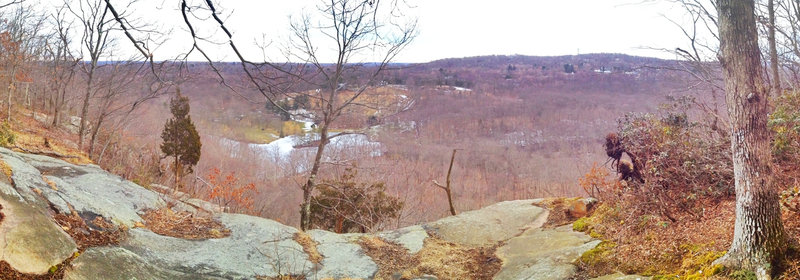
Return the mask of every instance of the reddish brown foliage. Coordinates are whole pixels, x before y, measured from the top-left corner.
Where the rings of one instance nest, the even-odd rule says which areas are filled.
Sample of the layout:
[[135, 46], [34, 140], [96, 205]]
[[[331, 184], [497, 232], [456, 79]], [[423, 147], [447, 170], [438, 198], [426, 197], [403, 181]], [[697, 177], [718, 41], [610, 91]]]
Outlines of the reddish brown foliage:
[[74, 211], [72, 215], [58, 214], [54, 215], [55, 222], [63, 228], [72, 238], [78, 246], [79, 251], [85, 250], [86, 248], [118, 244], [123, 238], [124, 230], [116, 226], [99, 216], [88, 223]]
[[593, 197], [603, 199], [608, 199], [617, 194], [621, 186], [619, 181], [609, 180], [610, 173], [605, 167], [601, 167], [595, 162], [590, 170], [582, 177], [578, 179], [579, 184], [587, 194]]
[[251, 183], [240, 186], [239, 179], [235, 176], [235, 172], [232, 171], [223, 177], [221, 171], [217, 168], [212, 168], [209, 175], [206, 176], [211, 187], [211, 191], [207, 194], [207, 199], [223, 207], [224, 211], [237, 212], [252, 212], [254, 209], [254, 201], [253, 196], [258, 194], [255, 184]]

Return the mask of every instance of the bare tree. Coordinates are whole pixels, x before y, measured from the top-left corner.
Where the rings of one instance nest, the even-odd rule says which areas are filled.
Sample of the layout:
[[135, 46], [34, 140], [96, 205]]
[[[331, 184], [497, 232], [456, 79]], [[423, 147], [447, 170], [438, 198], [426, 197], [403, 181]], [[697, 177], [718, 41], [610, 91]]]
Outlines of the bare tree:
[[[101, 64], [102, 60], [112, 58], [115, 50], [115, 40], [112, 33], [122, 31], [127, 33], [130, 28], [150, 34], [157, 33], [142, 26], [134, 26], [135, 20], [127, 15], [124, 10], [120, 12], [112, 7], [104, 0], [81, 0], [76, 3], [69, 3], [67, 7], [77, 19], [82, 28], [81, 38], [82, 48], [82, 54], [88, 55], [89, 61], [79, 64], [85, 79], [85, 90], [82, 98], [79, 131], [79, 147], [83, 149], [85, 142], [84, 138], [90, 124], [88, 155], [94, 159], [95, 146], [103, 126], [110, 121], [120, 123], [112, 123], [110, 131], [118, 131], [121, 122], [125, 122], [133, 111], [144, 102], [166, 92], [172, 83], [168, 81], [150, 89], [143, 94], [132, 97], [128, 93], [135, 83], [145, 79], [144, 75], [147, 63], [140, 63], [133, 58], [120, 62], [108, 64]], [[156, 67], [152, 60], [152, 56], [146, 55], [143, 59], [150, 59], [151, 72], [158, 77], [158, 71], [163, 70], [163, 63]], [[95, 110], [95, 119], [90, 122], [90, 110]], [[125, 18], [126, 27], [120, 23], [116, 17]], [[133, 5], [137, 1], [128, 1], [126, 7]]]
[[[295, 40], [292, 45], [300, 53], [295, 53], [297, 58], [303, 58], [306, 62], [301, 69], [308, 69], [302, 80], [323, 86], [309, 95], [310, 102], [316, 103], [319, 132], [319, 139], [314, 160], [306, 183], [302, 186], [303, 194], [303, 202], [301, 206], [301, 229], [311, 229], [311, 198], [323, 160], [323, 156], [327, 145], [331, 139], [343, 134], [331, 135], [330, 130], [332, 124], [351, 106], [358, 106], [360, 99], [374, 84], [379, 74], [388, 68], [390, 63], [414, 38], [416, 27], [416, 21], [404, 24], [388, 21], [380, 20], [382, 9], [395, 9], [385, 4], [398, 4], [378, 1], [340, 0], [321, 3], [318, 9], [323, 18], [321, 23], [315, 24], [310, 15], [304, 15], [300, 21], [292, 23], [292, 30]], [[378, 62], [373, 66], [353, 62], [361, 55], [377, 56]], [[333, 65], [325, 64], [324, 48], [334, 48]], [[308, 77], [322, 77], [321, 83], [316, 83]], [[350, 77], [362, 77], [359, 81]]]
[[454, 216], [458, 214], [457, 213], [454, 207], [452, 198], [451, 177], [452, 170], [456, 153], [460, 149], [453, 149], [449, 166], [446, 178], [446, 185], [441, 184], [435, 180], [432, 181], [434, 185], [444, 190], [446, 193], [448, 201], [450, 214]]
[[768, 18], [768, 22], [766, 23], [768, 31], [768, 42], [769, 48], [770, 68], [772, 76], [772, 83], [773, 95], [777, 96], [777, 95], [781, 94], [781, 90], [779, 66], [777, 46], [776, 39], [776, 18], [775, 13], [774, 0], [768, 0], [767, 8]]
[[736, 218], [733, 242], [729, 250], [718, 262], [726, 266], [754, 270], [760, 279], [770, 279], [771, 265], [776, 261], [781, 259], [786, 247], [786, 236], [781, 218], [777, 192], [772, 182], [770, 135], [767, 126], [769, 89], [762, 76], [762, 71], [755, 15], [754, 0], [719, 0], [717, 4], [721, 53], [720, 58], [725, 79], [728, 114], [731, 121], [731, 135], [734, 175], [736, 194]]
[[20, 6], [15, 11], [9, 20], [0, 25], [0, 30], [4, 30], [0, 35], [0, 60], [4, 66], [3, 76], [8, 79], [6, 91], [7, 122], [10, 122], [12, 117], [12, 97], [15, 95], [16, 89], [20, 84], [26, 84], [26, 89], [32, 81], [31, 76], [31, 62], [42, 56], [44, 48], [42, 32], [44, 24], [44, 17], [36, 13], [28, 7]]
[[109, 36], [116, 22], [110, 13], [107, 5], [101, 0], [80, 0], [75, 3], [68, 3], [67, 7], [77, 19], [82, 28], [81, 37], [81, 55], [87, 52], [89, 61], [80, 64], [82, 72], [85, 76], [85, 89], [81, 105], [80, 120], [78, 135], [78, 143], [79, 149], [83, 149], [84, 143], [84, 138], [88, 116], [90, 100], [95, 93], [95, 76], [99, 67], [99, 62], [107, 52], [110, 44], [109, 40]]
[[53, 118], [51, 126], [56, 127], [61, 123], [62, 108], [66, 105], [67, 91], [73, 80], [76, 72], [79, 61], [74, 55], [71, 49], [71, 43], [70, 32], [71, 24], [66, 22], [64, 8], [62, 8], [50, 17], [55, 30], [46, 46], [45, 60], [49, 65], [47, 68], [49, 96], [49, 102]]
[[0, 2], [0, 9], [2, 9], [8, 7], [12, 5], [19, 4], [23, 2], [23, 0], [12, 0], [10, 1], [6, 1]]
[[[301, 205], [301, 229], [310, 229], [311, 198], [324, 158], [324, 153], [330, 139], [346, 134], [330, 134], [331, 126], [352, 106], [370, 106], [361, 99], [377, 81], [380, 73], [387, 70], [395, 57], [412, 41], [416, 33], [416, 20], [405, 21], [401, 8], [406, 4], [399, 0], [385, 1], [340, 0], [332, 1], [320, 1], [317, 15], [303, 15], [300, 20], [291, 24], [292, 38], [288, 52], [288, 59], [303, 62], [282, 64], [270, 62], [256, 63], [246, 60], [234, 43], [232, 34], [225, 25], [212, 1], [206, 0], [204, 5], [191, 5], [185, 0], [181, 0], [181, 9], [183, 17], [193, 39], [192, 51], [200, 51], [225, 84], [225, 77], [214, 65], [199, 43], [203, 41], [191, 21], [204, 18], [194, 14], [199, 11], [207, 11], [228, 38], [227, 43], [240, 61], [242, 69], [252, 86], [261, 93], [268, 103], [282, 111], [288, 111], [277, 102], [280, 98], [306, 96], [313, 105], [314, 116], [319, 132], [315, 156], [306, 181], [301, 187], [303, 191], [303, 201]], [[292, 90], [298, 84], [313, 90], [298, 94]], [[373, 61], [364, 62], [365, 58]]]

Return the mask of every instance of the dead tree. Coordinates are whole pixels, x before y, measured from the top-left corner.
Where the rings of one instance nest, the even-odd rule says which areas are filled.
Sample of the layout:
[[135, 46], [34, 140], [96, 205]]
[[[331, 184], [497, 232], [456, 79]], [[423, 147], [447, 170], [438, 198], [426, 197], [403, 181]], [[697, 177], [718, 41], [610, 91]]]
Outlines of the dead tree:
[[451, 179], [451, 175], [455, 156], [458, 149], [453, 149], [449, 166], [446, 179], [446, 184], [442, 185], [435, 180], [433, 180], [433, 184], [442, 189], [446, 192], [447, 198], [448, 200], [450, 213], [454, 216], [457, 215], [456, 211], [454, 207], [452, 198]]

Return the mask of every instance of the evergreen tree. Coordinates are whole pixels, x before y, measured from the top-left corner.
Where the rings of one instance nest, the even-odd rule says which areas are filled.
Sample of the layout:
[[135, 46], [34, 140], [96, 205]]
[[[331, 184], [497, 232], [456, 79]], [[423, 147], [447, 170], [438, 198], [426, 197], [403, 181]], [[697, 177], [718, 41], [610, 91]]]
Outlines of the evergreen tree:
[[176, 96], [170, 100], [170, 107], [173, 117], [167, 121], [161, 135], [163, 142], [160, 147], [166, 158], [171, 156], [174, 160], [173, 169], [175, 173], [175, 184], [176, 188], [180, 188], [180, 180], [183, 175], [193, 172], [193, 167], [199, 160], [201, 153], [201, 144], [199, 135], [189, 115], [190, 107], [188, 98], [182, 95], [178, 89]]

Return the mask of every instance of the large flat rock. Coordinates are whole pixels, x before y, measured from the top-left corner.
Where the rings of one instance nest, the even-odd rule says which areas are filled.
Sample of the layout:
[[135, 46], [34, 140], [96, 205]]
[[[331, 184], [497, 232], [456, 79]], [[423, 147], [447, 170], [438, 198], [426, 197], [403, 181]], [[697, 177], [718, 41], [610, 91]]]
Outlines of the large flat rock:
[[368, 256], [364, 252], [359, 244], [357, 244], [358, 238], [362, 235], [356, 234], [338, 234], [322, 230], [312, 230], [307, 232], [312, 239], [317, 243], [317, 250], [323, 257], [321, 264], [321, 269], [308, 274], [306, 279], [341, 279], [345, 278], [358, 279], [372, 279], [378, 270], [377, 264]]
[[168, 270], [152, 265], [137, 255], [125, 249], [116, 247], [99, 247], [88, 249], [76, 259], [71, 262], [71, 267], [66, 271], [64, 279], [71, 280], [117, 279], [138, 279], [147, 280], [174, 279], [178, 280], [203, 279], [221, 279], [223, 278], [208, 277], [200, 275], [192, 275], [175, 271]]
[[[0, 204], [3, 208], [2, 212], [5, 216], [0, 225], [0, 249], [0, 260], [6, 261], [10, 266], [18, 271], [25, 273], [42, 274], [47, 273], [50, 267], [60, 263], [71, 256], [77, 249], [75, 242], [41, 209], [29, 204], [15, 196], [8, 195], [4, 193], [0, 195]], [[0, 183], [5, 188], [11, 188], [5, 183]]]
[[[52, 204], [59, 212], [67, 214], [71, 212], [70, 206], [79, 213], [92, 213], [105, 217], [113, 222], [131, 227], [137, 222], [142, 222], [139, 214], [148, 209], [156, 209], [167, 205], [159, 194], [141, 187], [118, 176], [110, 174], [96, 166], [91, 165], [83, 166], [75, 165], [61, 160], [43, 156], [18, 153], [0, 147], [0, 154], [2, 158], [12, 169], [12, 176], [18, 196], [30, 203], [43, 207]], [[34, 190], [39, 190], [46, 201], [36, 194]], [[51, 182], [53, 186], [47, 183], [44, 178]]]
[[430, 236], [422, 226], [416, 225], [395, 230], [378, 233], [377, 236], [385, 240], [396, 243], [402, 246], [412, 254], [416, 254], [423, 248], [425, 239]]
[[221, 214], [221, 222], [231, 230], [231, 236], [225, 238], [201, 240], [187, 240], [159, 235], [144, 229], [133, 229], [129, 231], [129, 238], [120, 245], [153, 265], [178, 272], [234, 279], [251, 279], [258, 276], [273, 277], [284, 275], [304, 275], [312, 270], [312, 265], [302, 247], [293, 240], [296, 229], [271, 220], [239, 214]]
[[451, 216], [422, 226], [447, 241], [463, 244], [478, 246], [492, 245], [500, 241], [504, 241], [516, 236], [528, 229], [539, 228], [546, 222], [548, 210], [532, 205], [542, 200], [538, 199], [528, 200], [508, 201], [497, 203], [481, 209], [465, 212], [455, 216]]
[[504, 246], [499, 247], [496, 253], [503, 262], [501, 270], [496, 274], [494, 279], [568, 279], [574, 275], [576, 268], [572, 263], [586, 251], [597, 246], [600, 242], [580, 232], [573, 232], [570, 225], [552, 229], [531, 229], [526, 231], [521, 235], [507, 240]]

